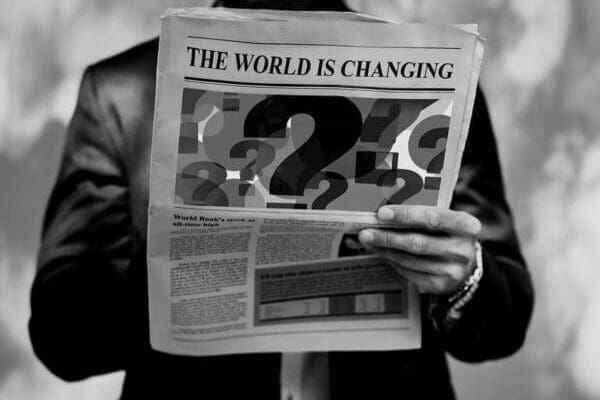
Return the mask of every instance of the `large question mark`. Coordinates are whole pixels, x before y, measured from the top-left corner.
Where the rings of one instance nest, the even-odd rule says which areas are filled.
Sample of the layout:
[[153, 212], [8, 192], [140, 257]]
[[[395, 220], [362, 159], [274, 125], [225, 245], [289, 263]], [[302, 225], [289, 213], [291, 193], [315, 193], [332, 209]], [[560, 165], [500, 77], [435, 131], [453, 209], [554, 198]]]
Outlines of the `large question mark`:
[[[262, 175], [254, 183], [268, 200], [266, 204], [267, 208], [300, 208], [307, 209], [312, 199], [306, 199], [293, 196], [279, 196], [269, 193], [268, 189], [272, 175], [277, 168], [288, 156], [294, 152], [304, 143], [308, 141], [314, 130], [314, 121], [308, 114], [296, 114], [290, 118], [287, 122], [283, 121], [279, 123], [285, 123], [285, 138], [266, 138], [270, 142], [274, 141], [281, 146], [282, 141], [284, 145], [276, 151], [275, 160], [268, 165]], [[275, 125], [273, 130], [267, 130], [262, 132], [263, 135], [267, 132], [273, 132], [278, 129]], [[281, 132], [278, 132], [277, 135], [281, 136]], [[275, 119], [271, 119], [271, 123]]]
[[362, 119], [360, 112], [356, 106], [347, 98], [334, 96], [281, 96], [277, 95], [267, 99], [269, 107], [255, 107], [248, 115], [246, 122], [247, 129], [254, 132], [253, 137], [271, 136], [275, 134], [280, 135], [285, 135], [287, 121], [296, 114], [308, 114], [313, 118], [315, 127], [311, 137], [293, 153], [286, 158], [277, 168], [272, 175], [269, 187], [270, 194], [299, 196], [303, 195], [306, 185], [311, 178], [325, 167], [343, 155], [352, 148], [359, 138], [361, 133]]
[[450, 117], [446, 115], [434, 115], [425, 119], [418, 124], [413, 131], [409, 140], [409, 153], [415, 164], [424, 169], [431, 175], [425, 178], [425, 189], [439, 190], [441, 183], [441, 179], [439, 176], [443, 167], [447, 137], [449, 131]]
[[262, 173], [264, 168], [272, 162], [275, 158], [276, 153], [274, 147], [265, 141], [248, 139], [237, 143], [230, 149], [230, 157], [235, 158], [247, 158], [250, 150], [254, 150], [256, 152], [256, 156], [244, 167], [240, 170], [240, 179], [244, 181], [251, 181], [256, 176], [260, 176]]
[[286, 126], [289, 119], [293, 114], [290, 114], [288, 102], [281, 99], [286, 99], [294, 96], [269, 96], [258, 103], [250, 110], [245, 119], [244, 124], [244, 136], [252, 138], [273, 138], [286, 139], [287, 135]]

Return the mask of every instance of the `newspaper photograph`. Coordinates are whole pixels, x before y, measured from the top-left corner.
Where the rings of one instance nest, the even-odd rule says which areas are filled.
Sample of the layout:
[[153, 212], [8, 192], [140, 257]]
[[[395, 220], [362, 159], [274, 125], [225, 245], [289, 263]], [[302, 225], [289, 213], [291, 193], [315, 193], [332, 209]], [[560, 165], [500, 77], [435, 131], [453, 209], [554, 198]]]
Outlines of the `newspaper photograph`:
[[469, 125], [484, 44], [475, 26], [394, 23], [353, 13], [264, 11], [206, 8], [171, 9], [162, 17], [152, 151], [148, 239], [148, 273], [151, 345], [154, 349], [172, 354], [197, 355], [267, 352], [379, 350], [415, 349], [421, 346], [420, 294], [390, 264], [366, 251], [358, 241], [358, 232], [366, 227], [385, 227], [374, 216], [378, 208], [389, 203], [449, 208]]

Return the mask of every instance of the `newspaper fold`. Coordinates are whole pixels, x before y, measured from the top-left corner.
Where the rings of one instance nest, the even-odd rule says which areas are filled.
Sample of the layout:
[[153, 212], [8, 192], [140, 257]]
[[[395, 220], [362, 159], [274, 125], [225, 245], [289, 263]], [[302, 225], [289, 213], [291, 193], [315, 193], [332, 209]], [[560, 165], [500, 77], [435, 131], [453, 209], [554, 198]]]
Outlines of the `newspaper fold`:
[[448, 208], [456, 180], [469, 123], [483, 49], [475, 26], [400, 24], [351, 13], [315, 12], [294, 13], [224, 9], [170, 9], [162, 19], [152, 153], [148, 241], [148, 271], [151, 345], [157, 350], [175, 354], [194, 355], [259, 352], [413, 349], [421, 346], [419, 295], [392, 267], [360, 247], [356, 237], [362, 227], [379, 226], [374, 211], [384, 204], [416, 204]]

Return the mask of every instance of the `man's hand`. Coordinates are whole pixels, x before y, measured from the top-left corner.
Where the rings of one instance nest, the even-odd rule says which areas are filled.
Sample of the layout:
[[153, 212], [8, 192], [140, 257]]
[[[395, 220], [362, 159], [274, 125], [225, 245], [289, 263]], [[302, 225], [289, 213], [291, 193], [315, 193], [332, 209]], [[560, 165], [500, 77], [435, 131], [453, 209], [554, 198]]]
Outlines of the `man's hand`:
[[395, 229], [366, 229], [360, 232], [359, 239], [365, 247], [389, 261], [401, 275], [415, 284], [420, 292], [441, 295], [451, 294], [457, 291], [472, 273], [476, 262], [476, 242], [481, 229], [481, 223], [476, 217], [464, 212], [438, 209], [433, 207], [417, 206], [391, 206], [380, 207], [377, 215], [379, 220], [393, 225]]

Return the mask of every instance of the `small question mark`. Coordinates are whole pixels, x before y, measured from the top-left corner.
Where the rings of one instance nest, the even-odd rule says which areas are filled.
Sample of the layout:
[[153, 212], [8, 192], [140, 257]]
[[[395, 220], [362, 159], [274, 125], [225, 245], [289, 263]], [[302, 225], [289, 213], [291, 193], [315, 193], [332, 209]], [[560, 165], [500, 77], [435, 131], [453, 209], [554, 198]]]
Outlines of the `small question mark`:
[[383, 148], [390, 148], [394, 143], [398, 135], [417, 120], [422, 110], [434, 103], [438, 99], [377, 99], [372, 106], [370, 113], [366, 118], [363, 125], [361, 137], [361, 142], [368, 143], [378, 143], [378, 147]]
[[[448, 135], [448, 128], [437, 128], [428, 132], [426, 135], [422, 136], [419, 142], [419, 147], [424, 148], [435, 148], [438, 141], [442, 139], [446, 139]], [[440, 174], [443, 166], [445, 152], [445, 148], [441, 148], [443, 149], [435, 156], [430, 161], [427, 166], [427, 173]], [[441, 182], [441, 177], [431, 177], [427, 176], [425, 180], [425, 188], [439, 190]]]
[[254, 150], [256, 152], [256, 156], [244, 167], [240, 170], [240, 179], [244, 181], [251, 181], [256, 176], [261, 176], [264, 169], [267, 166], [275, 159], [276, 154], [275, 149], [273, 146], [266, 142], [258, 140], [249, 139], [236, 143], [230, 150], [230, 157], [235, 158], [247, 158], [250, 150]]
[[208, 161], [198, 161], [190, 163], [186, 166], [176, 180], [175, 195], [183, 199], [184, 204], [196, 205], [225, 206], [229, 205], [227, 195], [218, 187], [226, 181], [227, 172], [221, 165]]
[[428, 175], [425, 179], [425, 189], [439, 190], [441, 183], [441, 177], [439, 176], [442, 171], [445, 153], [446, 141], [448, 136], [450, 121], [450, 117], [445, 115], [435, 115], [427, 118], [422, 121], [415, 127], [409, 140], [409, 153], [415, 164], [427, 171]]
[[[239, 171], [246, 167], [249, 161], [245, 161], [248, 156], [247, 151], [251, 148], [258, 151], [258, 142], [250, 144], [246, 150], [243, 145], [236, 147], [234, 146], [245, 139], [244, 134], [245, 108], [239, 105], [251, 106], [253, 102], [260, 102], [263, 97], [256, 95], [247, 95], [207, 92], [201, 101], [206, 103], [206, 106], [211, 108], [212, 112], [206, 119], [205, 123], [199, 126], [199, 133], [205, 153], [210, 160], [222, 165], [229, 171]], [[246, 176], [256, 170], [250, 166], [244, 174]], [[230, 149], [235, 147], [236, 156], [231, 156]], [[265, 145], [263, 151], [269, 151]], [[261, 150], [261, 159], [264, 155]]]
[[423, 187], [423, 180], [419, 174], [413, 171], [404, 169], [396, 169], [398, 170], [391, 171], [381, 177], [378, 183], [379, 186], [390, 186], [399, 181], [400, 179], [402, 182], [402, 186], [382, 204], [402, 204], [415, 195], [420, 192]]
[[347, 190], [349, 185], [345, 177], [338, 173], [330, 171], [321, 171], [308, 181], [306, 188], [313, 189], [318, 189], [321, 182], [328, 182], [328, 186], [327, 190], [319, 195], [313, 202], [311, 208], [314, 209], [326, 209], [329, 204], [330, 203], [344, 194]]

